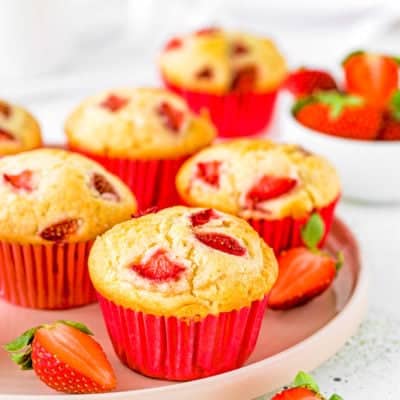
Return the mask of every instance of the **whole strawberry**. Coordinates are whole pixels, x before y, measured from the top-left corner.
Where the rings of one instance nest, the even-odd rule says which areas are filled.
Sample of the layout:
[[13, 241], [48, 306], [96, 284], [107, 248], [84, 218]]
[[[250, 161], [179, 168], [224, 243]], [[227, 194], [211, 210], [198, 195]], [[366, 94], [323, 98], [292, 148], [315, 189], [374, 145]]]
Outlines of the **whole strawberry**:
[[[289, 388], [282, 391], [274, 396], [271, 400], [324, 400], [325, 398], [320, 392], [318, 385], [312, 377], [304, 372], [299, 372], [296, 377], [294, 381], [293, 386]], [[331, 400], [343, 400], [339, 395], [335, 394], [328, 399]]]
[[336, 258], [318, 249], [318, 246], [325, 231], [324, 224], [319, 214], [313, 214], [307, 224], [303, 229], [302, 234], [303, 241], [307, 247], [298, 247], [282, 252], [278, 258], [279, 270], [279, 274], [278, 279], [270, 294], [269, 301], [270, 308], [277, 310], [284, 310], [303, 305], [324, 292], [333, 282], [343, 262], [341, 253]]
[[399, 80], [398, 76], [399, 72], [398, 59], [388, 55], [375, 54], [363, 51], [356, 51], [347, 56], [342, 64], [345, 72], [345, 82], [346, 90], [350, 93], [357, 94], [365, 98], [369, 104], [379, 107], [385, 108], [391, 97], [398, 86]]
[[292, 109], [293, 114], [300, 123], [314, 130], [339, 137], [362, 140], [373, 140], [377, 138], [382, 120], [382, 111], [374, 106], [368, 105], [363, 97], [345, 94], [335, 91], [328, 91], [324, 92], [318, 92], [310, 96], [301, 99], [297, 101]]
[[379, 139], [387, 141], [396, 141], [400, 140], [400, 89], [394, 93], [394, 94], [389, 105], [387, 112], [385, 113], [380, 134], [379, 135]]
[[74, 394], [100, 393], [113, 390], [116, 386], [116, 378], [113, 370], [101, 347], [91, 336], [92, 334], [86, 326], [80, 323], [69, 321], [58, 321], [49, 325], [42, 325], [28, 330], [16, 339], [5, 346], [6, 350], [11, 353], [11, 359], [15, 362], [24, 370], [33, 369], [38, 377], [47, 385], [57, 391]]
[[315, 92], [321, 90], [330, 90], [338, 88], [336, 83], [334, 79], [328, 72], [321, 70], [304, 68], [300, 68], [290, 74], [285, 83], [285, 88], [291, 92], [294, 96], [299, 97], [310, 95]]

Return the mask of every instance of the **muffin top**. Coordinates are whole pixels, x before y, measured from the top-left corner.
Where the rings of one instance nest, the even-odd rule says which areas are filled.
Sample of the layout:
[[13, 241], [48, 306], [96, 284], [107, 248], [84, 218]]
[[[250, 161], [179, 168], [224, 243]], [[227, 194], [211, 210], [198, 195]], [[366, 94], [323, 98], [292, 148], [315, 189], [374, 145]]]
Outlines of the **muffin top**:
[[0, 240], [12, 242], [38, 244], [61, 242], [78, 242], [93, 239], [115, 224], [128, 219], [136, 210], [136, 201], [127, 187], [116, 177], [108, 172], [96, 163], [80, 155], [57, 149], [40, 149], [0, 158], [0, 201], [2, 205], [0, 209]]
[[41, 146], [41, 131], [38, 123], [34, 117], [26, 110], [18, 106], [6, 102], [0, 99], [0, 156], [18, 153], [19, 152], [36, 148]]
[[279, 144], [266, 140], [236, 140], [213, 146], [200, 152], [185, 162], [178, 173], [176, 180], [179, 194], [189, 204], [193, 206], [211, 207], [247, 218], [279, 219], [288, 216], [296, 218], [304, 217], [311, 211], [328, 205], [340, 195], [340, 185], [338, 176], [334, 168], [324, 158], [314, 155], [295, 145]]
[[126, 158], [152, 159], [167, 158], [177, 158], [191, 154], [210, 144], [215, 136], [215, 129], [206, 117], [193, 114], [189, 109], [185, 101], [180, 97], [166, 90], [150, 88], [122, 89], [109, 91], [85, 100], [67, 119], [65, 128], [69, 144], [96, 154]]
[[227, 32], [217, 28], [211, 28], [198, 31], [192, 34], [171, 39], [166, 45], [160, 57], [159, 62], [162, 74], [166, 80], [176, 86], [194, 91], [222, 94], [230, 92], [262, 92], [277, 89], [286, 76], [286, 65], [284, 59], [271, 40], [244, 33], [234, 32]]
[[121, 223], [96, 239], [89, 258], [89, 272], [95, 288], [101, 295], [117, 304], [134, 310], [156, 315], [194, 318], [229, 311], [247, 306], [252, 302], [263, 298], [273, 285], [277, 277], [277, 263], [272, 250], [264, 242], [245, 220], [210, 209], [189, 208], [177, 206]]

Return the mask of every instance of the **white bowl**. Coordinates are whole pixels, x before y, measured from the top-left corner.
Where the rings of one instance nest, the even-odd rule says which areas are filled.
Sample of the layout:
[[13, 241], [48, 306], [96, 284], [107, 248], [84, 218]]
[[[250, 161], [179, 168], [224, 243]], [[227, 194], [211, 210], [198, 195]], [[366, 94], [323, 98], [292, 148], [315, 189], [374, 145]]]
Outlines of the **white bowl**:
[[400, 142], [366, 141], [341, 138], [317, 132], [299, 123], [290, 111], [284, 113], [281, 123], [282, 129], [282, 138], [287, 142], [297, 143], [312, 152], [323, 156], [332, 162], [337, 169], [341, 179], [344, 197], [370, 202], [389, 203], [400, 203]]

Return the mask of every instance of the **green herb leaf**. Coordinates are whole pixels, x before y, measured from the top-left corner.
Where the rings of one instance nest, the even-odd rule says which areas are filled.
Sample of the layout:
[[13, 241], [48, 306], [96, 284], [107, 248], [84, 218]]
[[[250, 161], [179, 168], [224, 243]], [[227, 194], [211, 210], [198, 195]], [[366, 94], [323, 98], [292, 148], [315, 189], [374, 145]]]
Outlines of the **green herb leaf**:
[[342, 251], [339, 251], [337, 255], [336, 266], [335, 264], [336, 270], [337, 273], [342, 267], [344, 263], [344, 255]]
[[13, 352], [21, 350], [32, 343], [34, 336], [36, 332], [39, 327], [35, 327], [28, 330], [11, 342], [7, 343], [9, 344], [4, 345], [4, 349], [9, 352]]
[[61, 323], [68, 326], [72, 327], [79, 330], [84, 333], [89, 335], [93, 335], [93, 334], [89, 329], [87, 326], [82, 323], [68, 320], [59, 320], [55, 323]]
[[319, 389], [318, 385], [311, 375], [308, 374], [302, 371], [300, 371], [296, 376], [294, 382], [294, 386], [297, 387], [303, 387], [313, 391], [314, 392], [318, 394], [319, 394]]
[[318, 213], [313, 213], [310, 217], [305, 226], [303, 227], [301, 235], [304, 243], [307, 247], [311, 249], [315, 249], [321, 240], [325, 232], [325, 226], [324, 222], [321, 217]]
[[328, 399], [331, 400], [342, 400], [344, 399], [340, 396], [336, 394], [334, 394]]

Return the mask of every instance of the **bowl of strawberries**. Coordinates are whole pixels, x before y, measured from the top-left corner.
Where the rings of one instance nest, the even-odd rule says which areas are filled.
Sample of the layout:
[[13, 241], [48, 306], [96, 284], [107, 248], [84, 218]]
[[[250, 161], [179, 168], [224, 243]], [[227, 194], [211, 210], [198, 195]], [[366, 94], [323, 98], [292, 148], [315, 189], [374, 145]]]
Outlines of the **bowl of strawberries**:
[[329, 159], [337, 168], [342, 180], [344, 197], [370, 202], [396, 203], [400, 202], [400, 163], [400, 99], [399, 76], [399, 59], [388, 55], [370, 53], [359, 51], [350, 54], [343, 62], [344, 83], [340, 86], [327, 71], [303, 68], [293, 72], [286, 81], [286, 88], [291, 94], [291, 103], [290, 112], [285, 114], [283, 134], [285, 140], [299, 143], [310, 151], [318, 153]]

